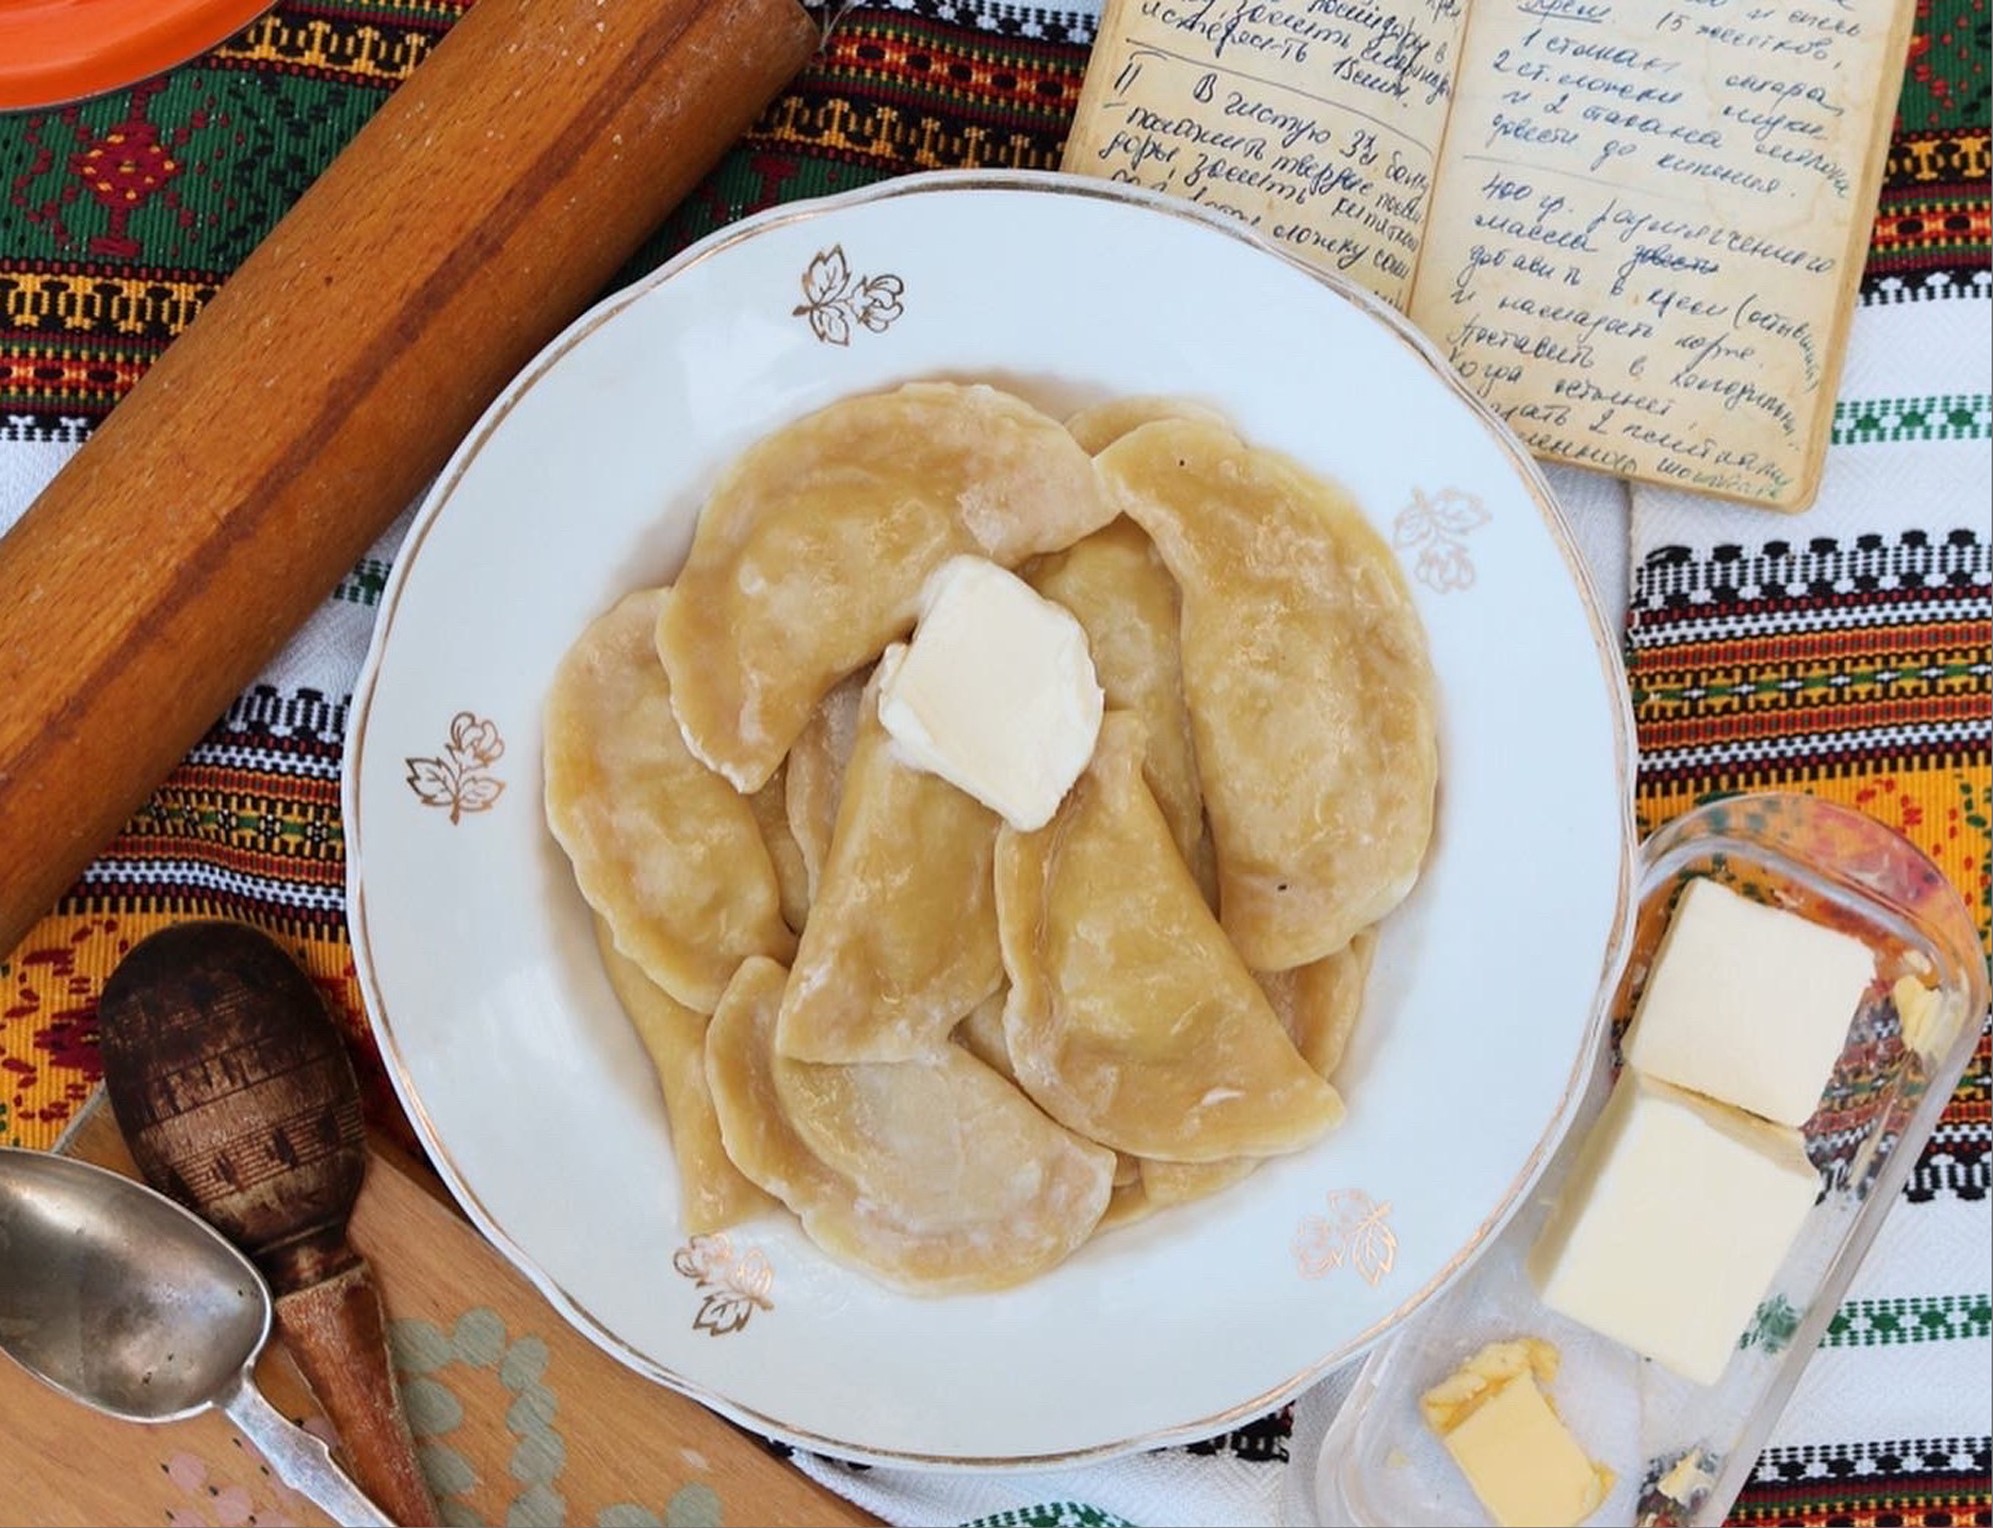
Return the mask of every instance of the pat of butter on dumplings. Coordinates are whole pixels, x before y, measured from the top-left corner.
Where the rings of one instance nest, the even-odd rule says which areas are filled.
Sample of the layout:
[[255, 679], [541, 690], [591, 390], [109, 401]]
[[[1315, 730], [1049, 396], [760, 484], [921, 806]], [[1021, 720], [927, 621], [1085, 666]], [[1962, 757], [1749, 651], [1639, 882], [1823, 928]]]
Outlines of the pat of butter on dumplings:
[[1844, 1047], [1848, 1029], [1875, 971], [1874, 956], [1863, 942], [1783, 909], [1750, 901], [1713, 879], [1701, 878], [1689, 882], [1675, 907], [1622, 1049], [1629, 1066], [1788, 1126], [1800, 1126], [1813, 1114]]
[[878, 718], [906, 762], [947, 780], [994, 811], [1019, 832], [1043, 827], [1092, 757], [1105, 705], [1083, 629], [1066, 609], [1042, 597], [1014, 575], [981, 557], [957, 556], [933, 572], [923, 592], [921, 617], [908, 644], [890, 646], [880, 660]]

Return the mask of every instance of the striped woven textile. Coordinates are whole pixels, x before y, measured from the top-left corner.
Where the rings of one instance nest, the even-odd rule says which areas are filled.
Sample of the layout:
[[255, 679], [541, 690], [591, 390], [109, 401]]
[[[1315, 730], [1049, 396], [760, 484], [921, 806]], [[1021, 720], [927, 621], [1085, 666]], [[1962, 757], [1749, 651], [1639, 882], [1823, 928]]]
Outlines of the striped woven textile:
[[[1640, 745], [1637, 806], [1646, 829], [1716, 792], [1768, 788], [1806, 791], [1864, 809], [1915, 841], [1964, 892], [1985, 936], [1993, 903], [1987, 832], [1993, 817], [1993, 557], [1987, 507], [1993, 495], [1993, 395], [1989, 395], [1988, 18], [1985, 3], [1922, 5], [1835, 415], [1827, 476], [1816, 509], [1788, 524], [1639, 490], [1634, 493], [1628, 651]], [[1894, 1255], [1864, 1269], [1733, 1515], [1737, 1522], [1962, 1523], [1988, 1520], [1987, 1370], [1989, 1054], [1984, 1034], [1974, 1060], [1914, 1170], [1888, 1232]], [[1851, 1385], [1892, 1397], [1887, 1441], [1851, 1439], [1833, 1401]], [[1953, 1434], [1964, 1396], [1976, 1398], [1973, 1435]]]
[[[1993, 495], [1993, 396], [1989, 396], [1988, 7], [1937, 0], [1922, 5], [1840, 389], [1821, 500], [1805, 516], [1787, 522], [1636, 488], [1627, 646], [1640, 748], [1637, 806], [1644, 830], [1717, 793], [1754, 789], [1801, 790], [1863, 809], [1922, 847], [1964, 893], [1985, 938], [1993, 905], [1987, 838], [1993, 815], [1993, 558], [1987, 506]], [[1985, 1034], [1885, 1233], [1892, 1255], [1870, 1259], [1802, 1382], [1733, 1517], [1738, 1523], [1959, 1523], [1988, 1521], [1988, 1224], [1989, 1052]], [[1837, 1397], [1889, 1395], [1887, 1440], [1851, 1438]], [[1968, 1437], [1953, 1432], [1963, 1414], [1977, 1423]]]
[[[1993, 835], [1993, 584], [1986, 510], [1993, 421], [1984, 346], [1989, 306], [1989, 0], [1922, 0], [1821, 511], [1791, 521], [1745, 511], [1715, 516], [1657, 495], [1635, 495], [1627, 648], [1641, 748], [1637, 809], [1646, 830], [1713, 794], [1764, 786], [1810, 791], [1861, 807], [1908, 834], [1962, 887], [1990, 941], [1988, 855]], [[226, 45], [157, 81], [70, 109], [0, 118], [0, 529], [13, 518], [464, 8], [457, 0], [286, 0]], [[280, 937], [318, 982], [359, 1056], [377, 1124], [400, 1119], [371, 1047], [344, 929], [339, 773], [352, 686], [398, 538], [390, 531], [0, 969], [0, 1142], [48, 1146], [96, 1085], [95, 998], [122, 952], [157, 926], [191, 916], [238, 917]], [[1855, 1290], [1733, 1516], [1738, 1523], [1989, 1523], [1989, 1418], [1944, 1402], [1983, 1377], [1993, 1325], [1986, 1274], [1989, 1058], [1985, 1040], [1879, 1245], [1897, 1268], [1916, 1264], [1918, 1247], [1981, 1243], [1978, 1260]], [[891, 0], [847, 15], [823, 53], [632, 262], [627, 280], [706, 232], [763, 206], [950, 165], [1055, 168], [1091, 42], [1091, 16], [973, 0]], [[1288, 1423], [1279, 1415], [1184, 1459], [1250, 1469], [1285, 1460]], [[1823, 1396], [1853, 1390], [1923, 1397], [1889, 1418], [1890, 1437], [1848, 1436]], [[1014, 1522], [1115, 1521], [1081, 1503], [1055, 1502]], [[1951, 370], [1922, 363], [1976, 332]], [[1877, 518], [1878, 484], [1901, 511]]]

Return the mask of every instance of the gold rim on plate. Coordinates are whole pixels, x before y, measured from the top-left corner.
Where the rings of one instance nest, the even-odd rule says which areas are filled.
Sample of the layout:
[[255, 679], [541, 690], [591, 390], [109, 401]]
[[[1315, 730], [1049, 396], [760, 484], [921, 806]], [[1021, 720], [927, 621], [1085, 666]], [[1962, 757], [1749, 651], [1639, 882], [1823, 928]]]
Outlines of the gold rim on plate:
[[[1569, 1127], [1609, 1022], [1609, 1005], [1630, 943], [1637, 848], [1633, 811], [1633, 722], [1628, 685], [1589, 573], [1542, 471], [1504, 422], [1466, 388], [1431, 341], [1370, 292], [1296, 259], [1245, 227], [1187, 202], [1131, 186], [1047, 171], [936, 171], [902, 177], [845, 193], [769, 209], [711, 234], [579, 318], [508, 385], [429, 491], [395, 560], [355, 692], [341, 789], [348, 865], [348, 917], [358, 980], [389, 1078], [439, 1172], [472, 1222], [578, 1331], [625, 1365], [756, 1431], [816, 1452], [868, 1463], [926, 1468], [1016, 1471], [1064, 1467], [1212, 1436], [1277, 1407], [1371, 1346], [1449, 1284], [1511, 1217]], [[763, 234], [875, 202], [972, 190], [1033, 193], [1113, 202], [1194, 223], [1282, 262], [1361, 310], [1411, 353], [1468, 409], [1503, 453], [1542, 519], [1579, 595], [1612, 706], [1613, 745], [1620, 819], [1618, 892], [1590, 1015], [1562, 1092], [1534, 1147], [1493, 1211], [1425, 1283], [1382, 1317], [1264, 1392], [1215, 1413], [1109, 1442], [1033, 1455], [962, 1456], [882, 1449], [819, 1434], [728, 1399], [634, 1349], [534, 1262], [485, 1206], [441, 1139], [402, 1060], [392, 1018], [371, 966], [362, 864], [358, 780], [375, 684], [407, 574], [443, 506], [487, 442], [533, 385], [585, 338], [648, 293], [694, 267]]]

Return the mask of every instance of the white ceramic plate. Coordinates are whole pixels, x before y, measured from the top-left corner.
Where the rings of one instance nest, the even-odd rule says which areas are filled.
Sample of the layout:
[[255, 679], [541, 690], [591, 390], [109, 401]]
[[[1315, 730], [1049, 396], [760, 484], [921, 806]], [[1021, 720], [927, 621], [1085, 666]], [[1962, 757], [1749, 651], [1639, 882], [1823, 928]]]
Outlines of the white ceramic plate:
[[[1633, 861], [1629, 707], [1616, 653], [1545, 484], [1514, 439], [1466, 395], [1429, 346], [1380, 306], [1181, 203], [1061, 177], [946, 173], [771, 212], [724, 231], [580, 320], [505, 392], [436, 483], [398, 557], [355, 706], [344, 782], [351, 923], [360, 978], [396, 1087], [441, 1170], [475, 1221], [578, 1327], [634, 1367], [786, 1440], [857, 1458], [943, 1464], [1046, 1464], [1216, 1432], [1280, 1400], [1380, 1335], [1460, 1270], [1514, 1208], [1565, 1121], [1626, 935]], [[1442, 779], [1436, 836], [1420, 887], [1383, 929], [1361, 1026], [1343, 1071], [1347, 1126], [1220, 1196], [1100, 1237], [1051, 1275], [1002, 1296], [908, 1298], [834, 1263], [774, 1217], [693, 1246], [678, 1230], [666, 1122], [647, 1062], [600, 974], [587, 911], [541, 815], [540, 709], [555, 663], [583, 625], [626, 590], [673, 577], [706, 490], [728, 459], [767, 431], [842, 396], [929, 377], [993, 380], [1057, 412], [1110, 395], [1163, 392], [1216, 404], [1251, 440], [1286, 451], [1347, 486], [1399, 550], [1429, 632], [1442, 690]]]

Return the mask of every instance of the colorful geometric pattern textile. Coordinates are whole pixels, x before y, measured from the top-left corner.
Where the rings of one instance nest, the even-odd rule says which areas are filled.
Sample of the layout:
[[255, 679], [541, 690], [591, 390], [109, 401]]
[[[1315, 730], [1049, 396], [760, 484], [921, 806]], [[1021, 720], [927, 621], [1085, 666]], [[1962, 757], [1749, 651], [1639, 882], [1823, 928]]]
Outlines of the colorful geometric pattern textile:
[[[1989, 0], [1922, 0], [1820, 508], [1794, 520], [1636, 492], [1626, 647], [1641, 748], [1637, 804], [1644, 831], [1714, 794], [1764, 787], [1809, 791], [1857, 806], [1911, 836], [1961, 887], [1989, 935], [1993, 784], [1993, 583], [1986, 507], [1993, 482], [1993, 378], [1989, 378]], [[0, 529], [10, 522], [465, 8], [459, 0], [287, 0], [223, 46], [162, 78], [66, 109], [0, 118]], [[224, 716], [47, 917], [0, 964], [0, 1142], [48, 1146], [97, 1083], [96, 994], [124, 951], [156, 927], [191, 916], [237, 917], [274, 933], [312, 974], [354, 1043], [377, 1123], [400, 1118], [371, 1049], [345, 933], [339, 777], [351, 692], [399, 528], [356, 565], [311, 624]], [[1987, 1472], [1989, 1050], [1979, 1054], [1918, 1165], [1877, 1257], [1831, 1329], [1733, 1518], [1740, 1523], [1988, 1523], [1993, 1507]], [[1085, 0], [1059, 12], [986, 0], [889, 0], [847, 14], [823, 51], [618, 277], [619, 285], [706, 232], [763, 207], [925, 169], [984, 166], [1054, 169], [1079, 90], [1093, 23]], [[1048, 1487], [1030, 1502], [992, 1498], [937, 1517], [876, 1470], [862, 1499], [895, 1521], [1155, 1522], [1165, 1503], [1201, 1522], [1268, 1520], [1278, 1492], [1264, 1483], [1304, 1446], [1298, 1406], [1203, 1451], [1169, 1450]], [[1853, 1432], [1837, 1396], [1903, 1396]]]
[[[1986, 3], [1922, 4], [1834, 421], [1826, 479], [1816, 508], [1790, 523], [1635, 488], [1627, 651], [1640, 747], [1637, 806], [1643, 831], [1716, 794], [1766, 788], [1803, 791], [1853, 806], [1898, 829], [1925, 851], [1963, 892], [1986, 941], [1993, 902], [1988, 856], [1993, 797], [1993, 404], [1990, 392], [1988, 9]], [[1986, 1523], [1989, 1510], [1988, 1254], [1989, 1052], [1985, 1035], [1885, 1230], [1898, 1255], [1870, 1259], [1818, 1351], [1733, 1515], [1738, 1523]], [[1853, 1392], [1890, 1396], [1887, 1439], [1859, 1433], [1836, 1398]]]

